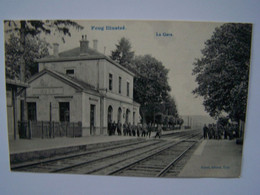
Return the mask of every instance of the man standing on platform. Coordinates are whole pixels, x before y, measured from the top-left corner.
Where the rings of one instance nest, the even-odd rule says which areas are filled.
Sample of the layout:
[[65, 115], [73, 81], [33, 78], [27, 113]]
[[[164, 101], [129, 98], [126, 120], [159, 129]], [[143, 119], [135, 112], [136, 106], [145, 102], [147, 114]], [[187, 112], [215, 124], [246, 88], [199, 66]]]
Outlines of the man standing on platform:
[[207, 139], [208, 135], [207, 137], [208, 133], [208, 126], [207, 128], [206, 124], [204, 124], [203, 131], [204, 140], [205, 139]]
[[157, 126], [157, 131], [155, 137], [156, 139], [157, 135], [160, 139], [162, 128], [160, 124]]

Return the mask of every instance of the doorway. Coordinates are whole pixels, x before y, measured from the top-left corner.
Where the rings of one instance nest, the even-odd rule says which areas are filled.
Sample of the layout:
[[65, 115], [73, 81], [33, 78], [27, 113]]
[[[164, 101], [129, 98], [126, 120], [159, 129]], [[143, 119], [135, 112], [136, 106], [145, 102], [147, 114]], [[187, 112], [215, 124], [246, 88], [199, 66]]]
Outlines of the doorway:
[[95, 105], [91, 104], [90, 115], [90, 135], [95, 135]]

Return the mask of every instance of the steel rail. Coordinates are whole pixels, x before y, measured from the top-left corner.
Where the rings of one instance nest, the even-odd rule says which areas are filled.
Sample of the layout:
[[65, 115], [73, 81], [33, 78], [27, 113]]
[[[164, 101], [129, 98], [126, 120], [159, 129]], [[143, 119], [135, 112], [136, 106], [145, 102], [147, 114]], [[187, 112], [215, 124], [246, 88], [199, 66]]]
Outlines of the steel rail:
[[[128, 168], [140, 162], [150, 158], [161, 153], [169, 148], [181, 143], [185, 141], [183, 140], [180, 141], [173, 144], [170, 144], [169, 146], [161, 148], [159, 151], [155, 151], [151, 152], [152, 153], [148, 156], [142, 158], [134, 162], [130, 163], [129, 164], [118, 169], [110, 172], [106, 175], [112, 175], [123, 170]], [[167, 143], [166, 145], [168, 145]]]
[[[138, 155], [128, 157], [128, 158], [123, 159], [119, 161], [105, 165], [106, 166], [100, 167], [99, 168], [83, 173], [86, 174], [90, 174], [101, 170], [117, 164], [122, 162], [133, 158], [133, 157], [137, 157], [146, 153], [148, 152], [146, 150], [145, 152], [137, 154]], [[191, 137], [187, 138], [188, 139]], [[166, 143], [165, 145], [167, 145]]]
[[[120, 155], [121, 155], [127, 152], [131, 152], [138, 149], [142, 149], [150, 146], [156, 144], [161, 143], [159, 142], [155, 143], [152, 143], [138, 148], [134, 148], [129, 150], [124, 151], [111, 155], [110, 155], [103, 157], [87, 161], [79, 163], [65, 167], [51, 171], [49, 172], [54, 173], [55, 173], [63, 171], [74, 168], [85, 165], [98, 161], [113, 157]], [[130, 144], [126, 146], [134, 145], [135, 144]], [[84, 155], [83, 153], [81, 156]], [[66, 159], [67, 158], [63, 159], [66, 160]], [[139, 142], [142, 143], [144, 142]], [[121, 147], [116, 147], [119, 148]], [[148, 152], [143, 152], [146, 153]], [[189, 139], [188, 137], [187, 139]], [[106, 151], [105, 149], [104, 151]], [[92, 153], [94, 153], [93, 151]]]
[[[113, 163], [108, 164], [102, 167], [98, 168], [94, 170], [89, 171], [83, 174], [90, 174], [101, 170], [117, 164], [130, 159], [135, 158], [142, 155], [150, 152], [151, 154], [151, 151], [145, 151], [136, 155], [132, 156], [129, 157]], [[163, 145], [162, 144], [161, 148], [166, 147], [164, 146], [169, 145], [169, 143], [167, 143]], [[148, 155], [150, 155], [149, 153]]]
[[122, 144], [120, 145], [108, 147], [104, 149], [105, 148], [102, 148], [86, 152], [82, 152], [78, 154], [74, 154], [64, 155], [57, 157], [55, 157], [51, 159], [37, 160], [37, 162], [30, 162], [19, 164], [11, 165], [11, 170], [15, 170], [24, 168], [29, 167], [35, 166], [40, 164], [53, 162], [56, 161], [63, 160], [67, 159], [91, 154], [105, 151], [119, 148], [127, 146], [129, 146], [144, 143], [143, 140], [141, 141], [136, 141], [133, 143]]
[[113, 157], [124, 154], [124, 153], [131, 152], [135, 150], [145, 148], [155, 144], [159, 144], [161, 142], [155, 142], [157, 143], [153, 143], [140, 147], [131, 149], [124, 151], [114, 154], [101, 157], [87, 161], [82, 162], [72, 165], [57, 169], [56, 169], [52, 171], [49, 172], [53, 173], [59, 172], [74, 168], [88, 164], [98, 161]]
[[184, 140], [182, 140], [173, 144], [172, 144], [169, 146], [165, 148], [163, 148], [159, 151], [156, 152], [152, 152], [152, 154], [136, 161], [128, 164], [129, 165], [126, 165], [116, 170], [110, 172], [106, 175], [112, 175], [119, 172], [132, 166], [140, 162], [148, 159], [163, 152], [169, 148], [179, 144], [186, 141], [187, 140], [188, 140], [193, 137], [194, 137], [199, 134], [199, 133], [195, 135], [193, 135], [190, 137]]
[[169, 169], [171, 167], [181, 158], [193, 147], [194, 147], [194, 145], [198, 142], [196, 142], [194, 143], [185, 150], [177, 157], [171, 162], [161, 171], [156, 175], [156, 177], [160, 177], [164, 175]]

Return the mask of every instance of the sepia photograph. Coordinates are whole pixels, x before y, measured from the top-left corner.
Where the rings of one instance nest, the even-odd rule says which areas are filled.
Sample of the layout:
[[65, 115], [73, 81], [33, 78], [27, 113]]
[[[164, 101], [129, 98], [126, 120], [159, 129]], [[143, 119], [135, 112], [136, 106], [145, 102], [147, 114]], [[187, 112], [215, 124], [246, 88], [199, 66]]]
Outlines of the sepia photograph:
[[244, 139], [247, 133], [246, 124], [246, 116], [248, 96], [251, 48], [253, 24], [247, 23], [174, 21], [168, 20], [4, 20], [4, 44], [7, 130], [10, 160], [10, 171], [15, 172], [51, 173], [135, 177], [192, 178], [239, 178], [241, 173]]

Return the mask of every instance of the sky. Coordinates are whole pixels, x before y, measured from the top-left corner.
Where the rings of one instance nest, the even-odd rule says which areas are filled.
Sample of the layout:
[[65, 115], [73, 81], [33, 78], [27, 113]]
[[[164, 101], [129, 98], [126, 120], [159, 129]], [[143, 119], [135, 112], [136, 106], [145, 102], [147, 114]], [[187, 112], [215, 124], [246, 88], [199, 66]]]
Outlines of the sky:
[[[175, 99], [178, 109], [179, 115], [208, 115], [204, 110], [202, 103], [203, 99], [192, 94], [192, 92], [196, 87], [195, 77], [192, 75], [193, 63], [196, 58], [201, 58], [201, 51], [204, 47], [204, 42], [211, 37], [216, 27], [220, 26], [224, 23], [204, 22], [170, 21], [156, 21], [106, 20], [78, 20], [76, 22], [85, 28], [79, 32], [74, 29], [71, 29], [71, 37], [65, 37], [65, 43], [61, 40], [62, 34], [56, 33], [51, 36], [44, 36], [47, 42], [52, 43], [59, 43], [59, 50], [60, 52], [74, 48], [79, 46], [79, 41], [83, 35], [87, 35], [87, 39], [89, 40], [89, 46], [93, 48], [93, 40], [98, 39], [98, 51], [107, 55], [110, 55], [112, 50], [113, 50], [117, 47], [115, 46], [122, 37], [126, 37], [130, 41], [132, 48], [136, 55], [144, 55], [149, 54], [162, 62], [165, 67], [169, 69], [168, 78], [169, 84], [171, 88], [171, 94]], [[106, 26], [120, 27], [124, 28], [121, 30], [106, 30]]]

